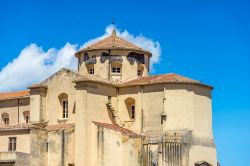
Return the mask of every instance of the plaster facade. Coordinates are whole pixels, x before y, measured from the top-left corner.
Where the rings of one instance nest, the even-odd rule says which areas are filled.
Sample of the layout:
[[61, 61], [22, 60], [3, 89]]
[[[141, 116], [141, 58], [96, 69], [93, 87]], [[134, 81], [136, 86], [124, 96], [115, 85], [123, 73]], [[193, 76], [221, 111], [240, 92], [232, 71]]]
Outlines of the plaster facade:
[[[37, 84], [30, 86], [28, 91], [29, 95], [25, 96], [15, 96], [15, 91], [7, 95], [13, 97], [0, 97], [0, 111], [1, 117], [0, 124], [0, 165], [61, 166], [109, 166], [113, 165], [122, 166], [190, 166], [202, 165], [217, 166], [216, 150], [213, 137], [212, 126], [212, 101], [211, 92], [213, 87], [177, 74], [149, 75], [149, 66], [151, 53], [144, 50], [118, 37], [114, 31], [111, 36], [81, 50], [76, 53], [78, 60], [78, 72], [63, 68], [47, 79]], [[16, 148], [10, 151], [9, 146], [9, 137], [16, 137]], [[9, 123], [5, 124], [5, 116], [9, 116]]]

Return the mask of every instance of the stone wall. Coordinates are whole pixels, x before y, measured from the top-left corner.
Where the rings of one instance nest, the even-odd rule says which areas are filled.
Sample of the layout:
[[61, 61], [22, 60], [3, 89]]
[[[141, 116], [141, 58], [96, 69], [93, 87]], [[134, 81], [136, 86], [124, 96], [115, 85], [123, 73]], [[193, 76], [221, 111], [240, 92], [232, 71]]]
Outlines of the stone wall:
[[8, 113], [9, 115], [9, 122], [10, 124], [25, 123], [25, 121], [24, 112], [29, 111], [30, 111], [30, 101], [29, 97], [25, 98], [15, 99], [8, 100], [4, 100], [0, 101], [0, 123], [3, 123], [3, 119], [1, 115], [4, 113]]

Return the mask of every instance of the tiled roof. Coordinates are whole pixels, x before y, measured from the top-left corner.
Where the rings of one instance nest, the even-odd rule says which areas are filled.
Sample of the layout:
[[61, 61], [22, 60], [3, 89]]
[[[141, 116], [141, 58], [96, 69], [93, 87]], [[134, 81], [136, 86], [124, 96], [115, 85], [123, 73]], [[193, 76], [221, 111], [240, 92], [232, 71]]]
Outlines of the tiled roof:
[[69, 124], [61, 124], [49, 125], [44, 128], [48, 131], [55, 131], [67, 129], [73, 128], [75, 125], [71, 123]]
[[139, 137], [140, 135], [135, 133], [132, 131], [125, 128], [121, 127], [117, 125], [104, 123], [100, 122], [94, 122], [93, 120], [93, 123], [99, 126], [101, 126], [108, 129], [111, 129], [115, 131], [120, 132], [124, 135], [127, 135], [133, 137]]
[[20, 123], [18, 124], [14, 124], [8, 125], [0, 124], [0, 131], [7, 130], [15, 130], [18, 129], [16, 130], [21, 129], [28, 129], [32, 126], [30, 124], [24, 123]]
[[122, 49], [135, 50], [145, 52], [151, 55], [151, 53], [147, 51], [146, 51], [139, 47], [117, 36], [115, 30], [113, 30], [112, 35], [111, 35], [108, 37], [84, 48], [78, 51], [77, 53], [84, 51], [90, 50], [105, 49]]
[[166, 83], [181, 83], [194, 84], [206, 86], [212, 88], [211, 86], [207, 85], [204, 84], [199, 81], [188, 78], [174, 73], [169, 73], [171, 74], [165, 74], [150, 76], [141, 77], [139, 78], [127, 81], [120, 84], [121, 87], [126, 86], [143, 85], [151, 84]]
[[0, 93], [0, 100], [4, 100], [8, 99], [19, 98], [28, 97], [30, 95], [30, 91], [28, 90], [22, 90], [24, 91], [9, 92], [5, 93], [7, 92], [3, 93]]
[[91, 75], [86, 75], [85, 74], [84, 79], [79, 79], [75, 81], [76, 83], [79, 82], [88, 82], [88, 81], [100, 83], [105, 84], [116, 87], [123, 87], [130, 86], [143, 85], [156, 84], [163, 83], [190, 84], [194, 84], [204, 86], [210, 88], [214, 88], [210, 86], [202, 83], [199, 81], [188, 78], [174, 73], [169, 73], [171, 74], [164, 74], [149, 76], [142, 77], [135, 79], [130, 80], [128, 81], [120, 82], [108, 81], [107, 79], [103, 79], [97, 76]]

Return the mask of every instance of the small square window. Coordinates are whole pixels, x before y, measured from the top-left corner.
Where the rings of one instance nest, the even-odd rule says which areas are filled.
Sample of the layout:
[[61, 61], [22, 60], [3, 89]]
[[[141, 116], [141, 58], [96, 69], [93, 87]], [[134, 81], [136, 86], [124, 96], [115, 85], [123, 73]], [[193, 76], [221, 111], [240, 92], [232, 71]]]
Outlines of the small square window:
[[141, 70], [137, 70], [137, 76], [141, 76]]
[[117, 73], [121, 73], [121, 72], [120, 68], [115, 69], [117, 70]]
[[94, 68], [90, 68], [89, 70], [89, 74], [94, 74]]
[[112, 69], [112, 73], [121, 73], [121, 68], [119, 67], [113, 67]]

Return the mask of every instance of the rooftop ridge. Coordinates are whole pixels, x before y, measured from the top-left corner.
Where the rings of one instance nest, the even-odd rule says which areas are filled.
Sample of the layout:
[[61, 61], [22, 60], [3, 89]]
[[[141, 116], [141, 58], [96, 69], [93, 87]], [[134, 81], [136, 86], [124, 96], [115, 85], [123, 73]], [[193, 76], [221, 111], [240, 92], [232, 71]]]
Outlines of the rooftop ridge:
[[112, 33], [112, 34], [105, 38], [88, 45], [88, 46], [85, 47], [76, 52], [76, 55], [81, 52], [84, 51], [90, 50], [107, 49], [127, 49], [132, 50], [145, 52], [151, 55], [151, 53], [136, 45], [124, 39], [123, 38], [116, 35], [116, 31], [114, 29]]

